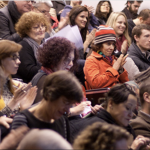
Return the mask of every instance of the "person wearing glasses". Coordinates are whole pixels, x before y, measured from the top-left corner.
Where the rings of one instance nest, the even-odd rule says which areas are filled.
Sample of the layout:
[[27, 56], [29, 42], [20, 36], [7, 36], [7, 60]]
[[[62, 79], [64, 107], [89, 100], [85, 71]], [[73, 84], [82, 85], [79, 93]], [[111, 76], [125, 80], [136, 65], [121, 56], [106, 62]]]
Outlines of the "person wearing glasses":
[[19, 78], [23, 80], [23, 82], [27, 83], [30, 82], [34, 75], [37, 73], [41, 66], [39, 62], [37, 60], [37, 50], [44, 40], [45, 34], [45, 33], [49, 28], [50, 27], [49, 23], [42, 13], [30, 12], [26, 12], [28, 13], [23, 14], [16, 25], [16, 29], [17, 33], [24, 39], [19, 43], [22, 45], [22, 48], [19, 54], [20, 54], [20, 57], [21, 63], [18, 70], [17, 74], [13, 77], [18, 78]]
[[37, 1], [37, 2], [33, 4], [33, 11], [43, 13], [46, 18], [47, 18], [48, 22], [50, 22], [51, 25], [48, 32], [48, 36], [47, 33], [45, 38], [47, 38], [52, 36], [56, 33], [55, 32], [54, 30], [58, 28], [58, 23], [59, 23], [57, 19], [57, 17], [51, 16], [50, 11], [52, 9], [53, 5], [51, 1], [50, 0], [48, 1], [43, 1], [45, 2]]
[[0, 21], [1, 19], [0, 28], [0, 38], [5, 39], [6, 39], [17, 42], [17, 43], [21, 41], [22, 39], [16, 32], [14, 25], [18, 22], [18, 20], [21, 16], [23, 13], [28, 12], [32, 10], [32, 3], [34, 3], [34, 1], [30, 1], [26, 0], [27, 1], [9, 1], [7, 6], [1, 9], [0, 10]]
[[95, 15], [99, 23], [99, 25], [105, 25], [109, 16], [110, 16], [111, 12], [113, 11], [112, 6], [110, 2], [111, 1], [99, 1], [99, 2], [96, 9]]
[[[33, 89], [30, 82], [28, 85], [19, 83], [11, 78], [11, 75], [16, 73], [21, 62], [20, 63], [19, 56], [19, 51], [21, 50], [22, 46], [12, 41], [6, 40], [1, 40], [0, 43], [0, 116], [2, 116], [4, 115], [8, 117], [13, 117], [13, 115], [17, 113], [20, 110], [26, 109], [27, 108], [32, 104], [34, 99], [36, 95], [36, 90], [37, 90], [34, 86]], [[5, 124], [7, 129], [8, 127], [9, 129], [9, 124]]]

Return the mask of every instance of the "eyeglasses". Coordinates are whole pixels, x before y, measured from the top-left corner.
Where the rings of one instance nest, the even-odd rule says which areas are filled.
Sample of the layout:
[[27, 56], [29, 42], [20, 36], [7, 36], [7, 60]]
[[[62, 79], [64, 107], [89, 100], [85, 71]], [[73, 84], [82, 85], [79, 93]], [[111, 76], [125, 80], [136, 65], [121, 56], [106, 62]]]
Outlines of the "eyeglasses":
[[103, 4], [100, 6], [110, 7], [110, 5], [104, 4]]
[[20, 56], [18, 56], [15, 54], [14, 54], [10, 56], [15, 62], [18, 58], [20, 61]]
[[44, 25], [38, 26], [40, 25], [33, 27], [33, 29], [37, 31], [41, 29], [39, 28], [46, 29], [46, 26]]
[[40, 10], [37, 8], [36, 8], [38, 11], [44, 14], [49, 14], [49, 11], [44, 10]]

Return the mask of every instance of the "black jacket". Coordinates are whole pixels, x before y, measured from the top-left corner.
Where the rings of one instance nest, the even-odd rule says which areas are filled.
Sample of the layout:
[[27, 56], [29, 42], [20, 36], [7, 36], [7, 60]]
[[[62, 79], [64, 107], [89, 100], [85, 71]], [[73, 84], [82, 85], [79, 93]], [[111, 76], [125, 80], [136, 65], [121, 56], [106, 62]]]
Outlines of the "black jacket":
[[[150, 56], [145, 56], [145, 54], [143, 54], [137, 45], [133, 42], [130, 46], [128, 50], [129, 57], [128, 55], [128, 57], [132, 58], [132, 59], [138, 68], [140, 72], [145, 70], [149, 68], [147, 67], [150, 67]], [[150, 53], [150, 52], [147, 51], [147, 53]]]
[[19, 44], [23, 45], [22, 46], [22, 48], [20, 52], [19, 52], [21, 64], [20, 63], [19, 68], [17, 74], [14, 76], [12, 77], [23, 79], [24, 82], [27, 83], [31, 81], [33, 77], [37, 74], [39, 69], [40, 69], [41, 66], [37, 61], [34, 55], [34, 52], [32, 48], [27, 42], [23, 40], [23, 42], [22, 40]]
[[128, 19], [128, 32], [130, 37], [132, 38], [132, 29], [136, 26], [132, 19]]

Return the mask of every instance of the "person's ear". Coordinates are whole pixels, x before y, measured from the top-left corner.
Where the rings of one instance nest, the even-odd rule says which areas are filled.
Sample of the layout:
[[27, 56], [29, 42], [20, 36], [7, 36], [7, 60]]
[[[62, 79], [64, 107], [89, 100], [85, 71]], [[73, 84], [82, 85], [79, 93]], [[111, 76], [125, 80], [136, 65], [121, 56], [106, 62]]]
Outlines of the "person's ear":
[[112, 99], [109, 99], [108, 104], [109, 109], [113, 109], [113, 107], [114, 103]]
[[139, 17], [140, 24], [144, 23], [143, 22], [143, 18], [141, 17]]
[[131, 4], [128, 0], [127, 5], [128, 8], [129, 6], [130, 8]]
[[143, 99], [147, 102], [150, 103], [150, 94], [147, 92], [146, 91], [143, 95]]
[[139, 39], [136, 34], [135, 36], [134, 34], [134, 38], [137, 43], [139, 40]]

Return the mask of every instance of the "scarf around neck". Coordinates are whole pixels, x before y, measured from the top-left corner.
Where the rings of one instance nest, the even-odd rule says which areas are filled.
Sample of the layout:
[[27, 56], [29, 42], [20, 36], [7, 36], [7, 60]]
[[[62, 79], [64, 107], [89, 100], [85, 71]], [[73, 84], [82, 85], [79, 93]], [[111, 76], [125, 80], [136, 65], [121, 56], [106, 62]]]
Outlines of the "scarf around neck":
[[43, 71], [47, 74], [50, 74], [54, 72], [49, 68], [46, 68], [42, 66], [41, 69]]
[[105, 58], [112, 64], [113, 60], [112, 56], [105, 56], [101, 51], [97, 51], [97, 53], [101, 55]]
[[14, 1], [9, 1], [7, 6], [8, 8], [8, 12], [9, 10], [10, 15], [12, 18], [13, 24], [16, 24], [21, 16], [21, 14], [20, 14]]
[[37, 51], [40, 45], [38, 43], [28, 36], [22, 39], [27, 42], [32, 48], [33, 49], [35, 58], [37, 59], [37, 54], [38, 52]]

